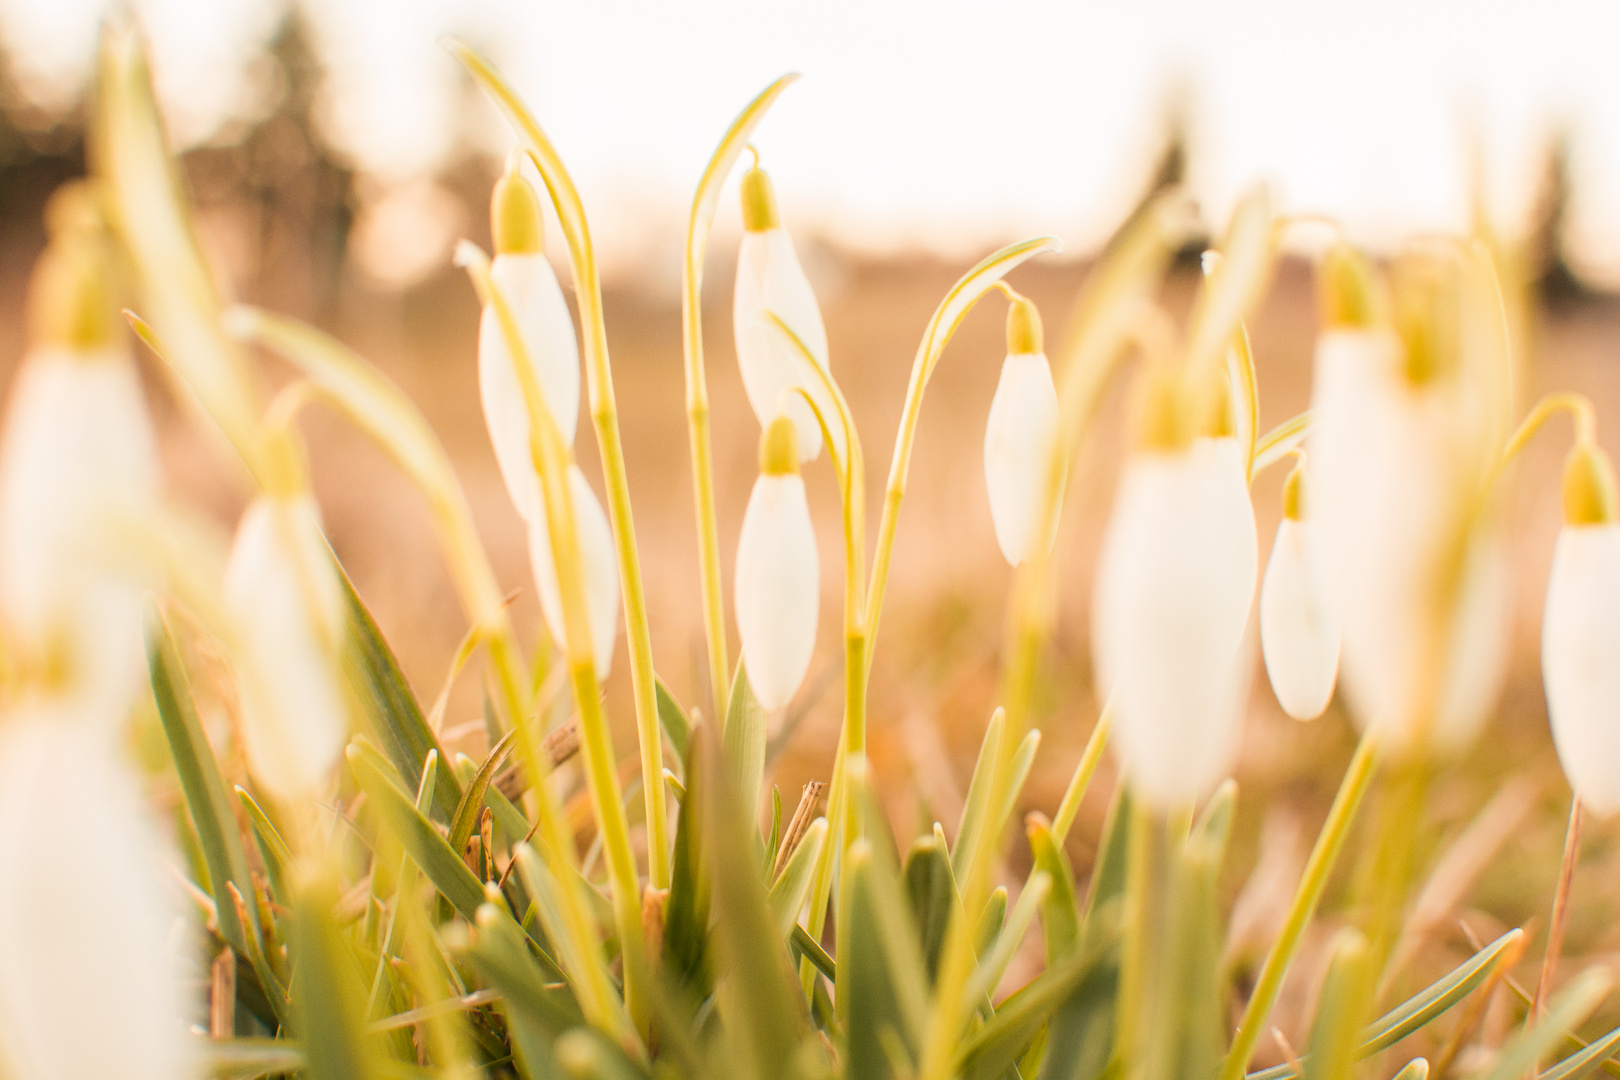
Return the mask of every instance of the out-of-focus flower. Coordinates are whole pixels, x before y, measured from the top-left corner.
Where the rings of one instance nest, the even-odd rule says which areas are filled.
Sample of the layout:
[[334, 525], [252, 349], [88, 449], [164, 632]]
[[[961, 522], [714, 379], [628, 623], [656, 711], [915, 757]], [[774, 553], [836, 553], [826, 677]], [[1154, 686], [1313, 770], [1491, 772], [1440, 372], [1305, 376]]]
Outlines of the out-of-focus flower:
[[782, 228], [771, 181], [757, 166], [744, 174], [741, 191], [744, 234], [739, 254], [734, 299], [734, 329], [739, 365], [747, 397], [762, 427], [783, 414], [795, 423], [801, 461], [811, 460], [821, 452], [822, 432], [810, 407], [792, 388], [804, 388], [829, 423], [836, 455], [843, 457], [843, 431], [833, 420], [839, 414], [833, 398], [803, 358], [766, 319], [766, 312], [773, 313], [792, 331], [823, 371], [830, 371], [827, 338], [819, 307], [798, 259], [790, 235]]
[[1321, 714], [1332, 697], [1338, 669], [1341, 633], [1336, 604], [1327, 583], [1316, 523], [1308, 515], [1307, 475], [1303, 463], [1290, 474], [1284, 491], [1284, 520], [1280, 523], [1261, 589], [1260, 608], [1261, 643], [1268, 676], [1279, 704], [1294, 719], [1310, 720]]
[[[611, 667], [619, 615], [619, 574], [610, 524], [597, 498], [578, 466], [572, 464], [567, 475], [585, 580], [585, 589], [594, 663], [598, 678], [605, 678]], [[565, 623], [552, 544], [544, 505], [529, 526], [531, 566], [545, 622], [555, 642], [565, 646]]]
[[[571, 447], [577, 430], [580, 396], [580, 361], [573, 321], [554, 272], [543, 250], [544, 230], [540, 202], [531, 185], [516, 168], [516, 159], [497, 183], [492, 200], [492, 227], [495, 250], [490, 276], [509, 303], [523, 339], [530, 364], [565, 442]], [[525, 522], [543, 519], [539, 481], [530, 446], [530, 415], [511, 353], [493, 305], [485, 305], [481, 316], [479, 339], [479, 383], [483, 410], [500, 470], [511, 500]]]
[[116, 754], [105, 723], [43, 710], [0, 720], [0, 897], [0, 1070], [15, 1080], [68, 1080], [114, 1076], [138, 1080], [180, 1080], [195, 1074], [194, 1041], [183, 1026], [190, 1009], [180, 984], [178, 960], [169, 944], [177, 912], [170, 902], [160, 839], [134, 778]]
[[120, 721], [142, 667], [141, 589], [129, 566], [115, 566], [119, 531], [150, 510], [157, 498], [160, 474], [154, 438], [133, 360], [120, 337], [110, 293], [104, 245], [84, 191], [75, 188], [58, 195], [52, 206], [53, 240], [36, 267], [30, 291], [30, 347], [16, 375], [0, 445], [0, 612], [37, 690], [80, 702], [86, 715]]
[[1222, 378], [1213, 420], [1198, 426], [1176, 417], [1175, 386], [1156, 386], [1150, 396], [1147, 443], [1127, 461], [1103, 545], [1094, 600], [1092, 640], [1095, 665], [1114, 703], [1116, 751], [1133, 791], [1160, 809], [1184, 804], [1210, 789], [1225, 774], [1235, 748], [1247, 685], [1243, 645], [1258, 572], [1258, 544], [1247, 485], [1247, 461], [1232, 432], [1230, 393]]
[[320, 528], [318, 509], [308, 491], [281, 491], [259, 497], [243, 514], [226, 569], [223, 592], [240, 693], [241, 732], [248, 764], [256, 780], [278, 797], [293, 798], [315, 795], [328, 779], [347, 738], [347, 704], [335, 651], [344, 629], [341, 582]]
[[819, 608], [819, 557], [802, 479], [793, 421], [780, 416], [769, 424], [761, 440], [760, 469], [743, 520], [736, 561], [735, 590], [736, 615], [748, 681], [758, 701], [769, 710], [785, 707], [804, 679], [814, 650]]
[[1375, 303], [1332, 302], [1332, 294], [1367, 290], [1370, 271], [1342, 252], [1327, 274], [1329, 325], [1317, 343], [1310, 450], [1323, 553], [1343, 629], [1341, 675], [1354, 719], [1364, 728], [1379, 728], [1391, 747], [1410, 748], [1419, 738], [1442, 749], [1464, 746], [1478, 731], [1500, 691], [1508, 645], [1509, 582], [1500, 540], [1481, 506], [1481, 464], [1493, 460], [1496, 448], [1482, 442], [1477, 397], [1466, 367], [1455, 359], [1456, 343], [1441, 338], [1445, 312], [1420, 312], [1419, 329], [1400, 333], [1383, 320]]
[[1577, 446], [1565, 466], [1564, 493], [1565, 525], [1557, 539], [1546, 597], [1542, 631], [1542, 669], [1552, 734], [1565, 775], [1581, 803], [1604, 817], [1620, 808], [1620, 647], [1620, 525], [1616, 521], [1615, 479], [1608, 459], [1597, 447]]
[[1057, 442], [1059, 430], [1059, 405], [1050, 367], [1043, 350], [1041, 322], [1034, 304], [1018, 296], [1009, 307], [1007, 325], [1007, 354], [991, 406], [984, 443], [984, 468], [996, 539], [1006, 559], [1015, 567], [1038, 552], [1049, 550], [1055, 538], [1056, 514], [1047, 536], [1038, 541], [1036, 536], [1047, 495], [1048, 464]]

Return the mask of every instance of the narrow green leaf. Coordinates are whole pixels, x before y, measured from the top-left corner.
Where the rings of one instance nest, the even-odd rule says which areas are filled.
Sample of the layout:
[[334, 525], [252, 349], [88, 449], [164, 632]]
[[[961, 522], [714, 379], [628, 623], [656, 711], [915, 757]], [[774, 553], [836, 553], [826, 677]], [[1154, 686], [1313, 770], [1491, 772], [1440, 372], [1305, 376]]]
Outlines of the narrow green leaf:
[[651, 1074], [633, 1062], [619, 1045], [600, 1032], [585, 1028], [578, 1028], [563, 1035], [556, 1043], [556, 1055], [564, 1074], [572, 1080], [647, 1080]]
[[[1098, 1080], [1104, 1075], [1113, 1054], [1119, 975], [1117, 952], [1105, 954], [1051, 1016], [1045, 1056], [1039, 1074], [1039, 1080]], [[1088, 928], [1099, 927], [1106, 922], [1111, 923], [1121, 904], [1115, 900], [1095, 915]]]
[[907, 855], [904, 867], [904, 880], [930, 984], [936, 979], [950, 918], [958, 905], [949, 856], [942, 838], [936, 835], [918, 838]]
[[1604, 1064], [1615, 1050], [1620, 1047], [1620, 1028], [1617, 1028], [1542, 1073], [1542, 1080], [1582, 1080]]
[[745, 820], [751, 823], [751, 835], [758, 836], [757, 820], [764, 769], [765, 749], [767, 737], [765, 711], [754, 696], [748, 681], [744, 664], [739, 659], [730, 695], [722, 738], [726, 760]]
[[[346, 573], [339, 567], [345, 593], [350, 631], [344, 653], [344, 668], [363, 707], [371, 730], [392, 762], [400, 782], [412, 786], [420, 776], [428, 751], [438, 749], [440, 762], [448, 761], [395, 657]], [[445, 768], [438, 771], [436, 803], [444, 821], [451, 820], [463, 797], [452, 770]]]
[[964, 803], [951, 858], [954, 879], [961, 881], [968, 870], [967, 862], [974, 848], [987, 811], [1002, 729], [1005, 723], [1005, 711], [997, 708], [988, 722]]
[[978, 925], [976, 937], [976, 955], [983, 956], [990, 950], [998, 939], [1005, 924], [1008, 910], [1008, 892], [1005, 886], [998, 886], [990, 895]]
[[275, 825], [249, 792], [238, 785], [235, 790], [239, 803], [248, 815], [269, 879], [269, 883], [273, 893], [287, 901], [291, 896], [291, 887], [288, 875], [292, 862], [291, 852]]
[[578, 1004], [566, 987], [553, 985], [565, 981], [563, 973], [551, 959], [535, 952], [517, 925], [505, 911], [493, 904], [484, 904], [474, 920], [478, 931], [470, 936], [464, 955], [482, 983], [500, 992], [504, 1012], [519, 1012], [545, 1032], [547, 1045], [566, 1029], [584, 1023]]
[[1230, 836], [1235, 810], [1238, 790], [1236, 782], [1228, 778], [1216, 790], [1194, 824], [1192, 831], [1193, 842], [1206, 846], [1218, 861], [1223, 857]]
[[655, 683], [658, 716], [664, 731], [676, 753], [677, 758], [683, 761], [687, 758], [692, 724], [687, 714], [660, 678]]
[[781, 934], [785, 936], [790, 932], [808, 896], [813, 877], [815, 865], [827, 840], [829, 829], [827, 820], [821, 816], [811, 824], [798, 846], [789, 857], [781, 873], [771, 887], [768, 898], [772, 916]]
[[762, 862], [763, 871], [769, 881], [772, 869], [775, 864], [778, 848], [781, 841], [782, 811], [780, 788], [773, 784], [771, 792], [772, 800], [772, 822], [766, 846], [765, 856]]
[[1080, 941], [1080, 914], [1074, 886], [1073, 872], [1066, 855], [1052, 835], [1049, 822], [1041, 815], [1031, 814], [1027, 822], [1027, 833], [1036, 867], [1049, 875], [1052, 885], [1041, 905], [1040, 912], [1043, 928], [1048, 965], [1078, 948]]
[[147, 653], [152, 692], [212, 885], [221, 936], [244, 956], [250, 955], [247, 935], [259, 935], [255, 905], [245, 905], [248, 925], [244, 928], [223, 883], [232, 881], [243, 898], [254, 895], [250, 870], [235, 816], [218, 766], [196, 713], [189, 683], [168, 627], [157, 610], [150, 610], [147, 619]]
[[[358, 739], [349, 744], [347, 755], [352, 770], [360, 785], [380, 811], [384, 819], [432, 883], [457, 911], [471, 921], [484, 899], [483, 885], [434, 825], [418, 811], [412, 799], [397, 786], [377, 753]], [[451, 770], [438, 770], [441, 776]]]
[[1030, 772], [1039, 747], [1041, 737], [1039, 730], [1030, 730], [1015, 751], [1012, 760], [1007, 785], [1001, 801], [989, 823], [991, 828], [1000, 831], [1010, 819]]
[[[561, 968], [573, 985], [612, 985], [601, 943], [590, 933], [585, 941], [578, 935], [570, 933], [564, 914], [559, 885], [551, 870], [530, 845], [521, 843], [514, 852], [519, 874], [535, 905], [547, 938], [556, 948]], [[620, 1032], [633, 1031], [621, 997], [611, 996], [603, 1005], [610, 1015], [602, 1017], [604, 1023]]]
[[848, 847], [843, 873], [844, 898], [840, 906], [837, 1005], [846, 1035], [843, 1059], [849, 1080], [888, 1080], [893, 1076], [914, 1074], [919, 1042], [919, 1016], [909, 1016], [901, 1001], [900, 976], [891, 962], [886, 929], [878, 912], [872, 844], [863, 838]]
[[687, 786], [677, 824], [672, 861], [670, 894], [665, 907], [664, 947], [664, 968], [675, 987], [687, 989], [699, 1000], [707, 997], [710, 983], [707, 961], [708, 936], [710, 920], [710, 881], [702, 872], [704, 833], [699, 812], [704, 800], [702, 766], [693, 744], [686, 759], [685, 772]]
[[1089, 926], [1093, 913], [1124, 894], [1129, 847], [1128, 838], [1132, 804], [1127, 785], [1119, 784], [1104, 822], [1102, 838], [1095, 860], [1086, 903], [1083, 922]]
[[1410, 1061], [1393, 1076], [1391, 1080], [1427, 1080], [1430, 1070], [1429, 1063], [1425, 1058], [1417, 1057]]
[[464, 849], [478, 823], [485, 801], [485, 796], [495, 776], [514, 747], [518, 728], [514, 727], [492, 747], [464, 793], [451, 818], [448, 841], [451, 849], [458, 852]]
[[1310, 1050], [1303, 1063], [1306, 1080], [1348, 1080], [1357, 1059], [1359, 1038], [1364, 1021], [1363, 1011], [1372, 998], [1376, 976], [1376, 958], [1364, 935], [1350, 927], [1340, 931], [1331, 947], [1331, 958], [1310, 1035]]
[[1065, 1002], [1099, 966], [1104, 956], [1116, 946], [1116, 933], [1099, 934], [1097, 941], [1051, 966], [999, 1006], [994, 1017], [962, 1042], [956, 1058], [956, 1073], [963, 1080], [998, 1080], [1018, 1058], [1059, 1006]]
[[300, 887], [291, 920], [291, 946], [297, 962], [292, 995], [296, 1025], [306, 1058], [306, 1073], [310, 1080], [377, 1080], [380, 1075], [374, 1041], [364, 1033], [363, 998], [359, 977], [333, 914], [340, 898], [334, 885], [322, 878]]
[[975, 1001], [994, 993], [1006, 972], [1052, 886], [1050, 876], [1038, 870], [1031, 876], [1019, 898], [1007, 916], [1004, 925], [987, 952], [981, 952], [982, 959], [970, 978], [964, 1000]]
[[806, 959], [831, 983], [836, 984], [837, 965], [835, 961], [801, 924], [794, 924], [790, 934], [791, 944], [798, 954]]
[[286, 1039], [252, 1038], [199, 1041], [205, 1074], [218, 1080], [256, 1080], [261, 1077], [296, 1073], [304, 1067], [304, 1057], [298, 1045]]
[[[1176, 1080], [1188, 1076], [1215, 1076], [1224, 1049], [1221, 981], [1219, 974], [1222, 934], [1216, 887], [1230, 821], [1233, 787], [1226, 787], [1211, 805], [1212, 811], [1175, 851], [1171, 868], [1168, 924], [1159, 934], [1164, 942], [1156, 1027], [1160, 1032], [1148, 1049], [1148, 1080]], [[1349, 1030], [1359, 1030], [1359, 1022]]]

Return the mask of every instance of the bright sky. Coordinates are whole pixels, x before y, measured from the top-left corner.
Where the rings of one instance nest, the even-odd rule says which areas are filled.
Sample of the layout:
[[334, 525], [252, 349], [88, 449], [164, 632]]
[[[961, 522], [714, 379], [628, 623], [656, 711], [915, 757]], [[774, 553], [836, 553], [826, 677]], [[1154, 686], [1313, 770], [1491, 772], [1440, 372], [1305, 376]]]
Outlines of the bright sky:
[[[767, 120], [757, 140], [781, 192], [787, 224], [872, 250], [924, 247], [962, 256], [1016, 235], [1056, 231], [1074, 251], [1093, 247], [1134, 199], [1159, 141], [1163, 101], [1178, 81], [1188, 88], [1194, 132], [1194, 189], [1217, 218], [1247, 183], [1267, 179], [1285, 209], [1335, 214], [1362, 241], [1384, 246], [1410, 230], [1458, 227], [1466, 221], [1469, 133], [1480, 135], [1497, 211], [1513, 224], [1529, 201], [1548, 124], [1567, 121], [1575, 135], [1579, 251], [1611, 275], [1620, 275], [1620, 5], [1556, 0], [1521, 5], [1373, 0], [1351, 4], [1008, 0], [995, 4], [826, 0], [813, 4], [728, 0], [676, 4], [651, 0], [325, 0], [309, 6], [334, 77], [330, 130], [367, 170], [394, 182], [420, 176], [461, 137], [496, 146], [503, 136], [486, 109], [464, 109], [454, 66], [434, 41], [441, 32], [461, 33], [494, 57], [528, 96], [582, 186], [601, 243], [626, 257], [679, 236], [694, 183], [726, 124], [753, 94], [788, 69], [805, 75]], [[132, 0], [152, 38], [160, 89], [179, 138], [204, 141], [251, 99], [265, 66], [253, 60], [277, 13], [271, 0]], [[104, 0], [0, 0], [4, 32], [27, 84], [40, 96], [70, 97], [87, 72]]]

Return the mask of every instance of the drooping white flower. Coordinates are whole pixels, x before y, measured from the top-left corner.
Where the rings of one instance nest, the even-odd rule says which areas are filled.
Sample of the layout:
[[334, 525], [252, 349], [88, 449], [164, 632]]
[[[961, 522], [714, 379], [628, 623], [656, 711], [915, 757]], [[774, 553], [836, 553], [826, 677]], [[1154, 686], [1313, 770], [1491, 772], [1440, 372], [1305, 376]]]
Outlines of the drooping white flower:
[[819, 559], [803, 481], [799, 473], [795, 430], [790, 419], [780, 416], [768, 426], [761, 442], [761, 473], [754, 486], [741, 528], [735, 570], [735, 609], [748, 681], [758, 701], [767, 709], [784, 708], [802, 683], [814, 650], [819, 609]]
[[[1049, 462], [1059, 436], [1059, 405], [1050, 367], [1042, 347], [1040, 318], [1032, 302], [1020, 296], [1009, 307], [1007, 327], [1008, 351], [990, 410], [984, 445], [984, 469], [997, 542], [1009, 563], [1016, 567], [1037, 552], [1037, 532], [1046, 501]], [[1051, 528], [1039, 547], [1042, 552], [1049, 550], [1055, 538], [1056, 515]]]
[[1247, 463], [1235, 437], [1199, 437], [1184, 445], [1149, 447], [1127, 460], [1100, 556], [1093, 611], [1092, 647], [1096, 669], [1114, 704], [1116, 752], [1134, 792], [1161, 809], [1180, 805], [1209, 790], [1225, 773], [1235, 749], [1248, 679], [1244, 643], [1258, 569], [1258, 544], [1247, 486]]
[[1316, 420], [1309, 442], [1328, 580], [1339, 607], [1343, 632], [1341, 674], [1354, 718], [1362, 728], [1378, 727], [1393, 747], [1406, 747], [1416, 738], [1426, 695], [1433, 699], [1426, 739], [1443, 750], [1463, 746], [1478, 732], [1501, 690], [1508, 645], [1510, 590], [1502, 542], [1488, 519], [1475, 520], [1471, 510], [1478, 455], [1468, 397], [1452, 377], [1413, 382], [1401, 338], [1385, 327], [1343, 327], [1326, 330], [1317, 345], [1313, 408]]
[[[610, 524], [595, 494], [577, 465], [570, 465], [568, 476], [573, 510], [578, 534], [578, 547], [585, 577], [585, 590], [594, 662], [598, 678], [605, 678], [611, 667], [619, 615], [619, 584], [618, 567]], [[547, 517], [543, 505], [537, 518], [528, 524], [531, 564], [545, 623], [558, 646], [566, 644], [564, 616]]]
[[822, 435], [814, 414], [802, 398], [787, 391], [799, 386], [809, 393], [831, 429], [835, 453], [842, 457], [844, 436], [836, 420], [838, 413], [834, 400], [798, 352], [765, 317], [773, 312], [799, 339], [823, 371], [830, 371], [827, 338], [818, 303], [796, 255], [791, 238], [781, 225], [769, 177], [757, 167], [747, 171], [742, 182], [744, 234], [738, 258], [733, 311], [737, 356], [747, 397], [762, 427], [779, 415], [786, 415], [796, 426], [801, 461], [813, 460], [821, 451]]
[[115, 751], [106, 721], [39, 711], [0, 719], [0, 898], [0, 1070], [15, 1080], [80, 1080], [85, 1077], [120, 1077], [129, 1080], [174, 1080], [195, 1075], [194, 1039], [184, 1027], [192, 1007], [180, 985], [178, 960], [169, 944], [177, 915], [164, 868], [163, 847], [137, 783]]
[[160, 481], [155, 441], [133, 360], [120, 341], [106, 281], [106, 254], [86, 195], [72, 187], [52, 199], [53, 239], [37, 265], [29, 292], [30, 347], [15, 376], [0, 442], [0, 613], [35, 691], [82, 705], [85, 714], [118, 723], [137, 684], [143, 657], [140, 576], [122, 553], [119, 535], [155, 505]]
[[1336, 603], [1328, 586], [1316, 523], [1307, 516], [1306, 475], [1302, 464], [1289, 476], [1285, 492], [1285, 515], [1279, 527], [1261, 588], [1260, 609], [1261, 644], [1267, 672], [1279, 705], [1294, 719], [1310, 720], [1321, 714], [1332, 697], [1338, 670], [1341, 635]]
[[1551, 729], [1562, 767], [1576, 796], [1591, 810], [1606, 817], [1620, 807], [1620, 624], [1620, 524], [1616, 523], [1613, 472], [1599, 450], [1579, 447], [1572, 453], [1565, 475], [1565, 524], [1556, 543], [1547, 591], [1542, 628], [1542, 669]]
[[[511, 306], [525, 343], [529, 363], [566, 444], [572, 446], [577, 430], [580, 396], [580, 359], [572, 318], [553, 269], [543, 251], [543, 226], [539, 201], [528, 181], [513, 167], [497, 182], [492, 202], [492, 224], [496, 253], [491, 266], [491, 277]], [[539, 482], [530, 447], [530, 414], [507, 341], [493, 305], [486, 305], [481, 315], [479, 337], [479, 384], [483, 410], [500, 470], [512, 502], [525, 521], [534, 522], [541, 513]]]
[[320, 528], [318, 508], [307, 493], [262, 496], [250, 505], [240, 521], [225, 573], [222, 602], [230, 627], [240, 698], [241, 733], [248, 765], [256, 780], [278, 797], [291, 799], [316, 794], [331, 775], [347, 737], [347, 705], [335, 652], [344, 624], [341, 582]]

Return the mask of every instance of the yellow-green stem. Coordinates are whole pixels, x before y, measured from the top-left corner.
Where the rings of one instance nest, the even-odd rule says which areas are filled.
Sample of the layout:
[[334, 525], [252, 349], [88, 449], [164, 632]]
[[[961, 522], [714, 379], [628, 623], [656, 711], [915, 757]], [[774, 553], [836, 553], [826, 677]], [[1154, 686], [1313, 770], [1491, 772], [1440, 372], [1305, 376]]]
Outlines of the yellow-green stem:
[[608, 353], [599, 274], [583, 206], [571, 178], [544, 131], [523, 102], [488, 62], [462, 42], [452, 40], [447, 46], [506, 115], [541, 174], [552, 197], [568, 246], [579, 311], [592, 421], [596, 432], [622, 587], [633, 695], [635, 704], [648, 837], [649, 879], [654, 888], [669, 887], [669, 842], [663, 776], [662, 749], [646, 602], [635, 535]]
[[1103, 755], [1113, 723], [1112, 698], [1104, 705], [1085, 746], [1051, 824], [1052, 837], [1060, 846], [1066, 837]]
[[1154, 944], [1150, 933], [1154, 910], [1157, 848], [1167, 824], [1144, 804], [1136, 803], [1131, 808], [1127, 827], [1128, 847], [1124, 906], [1122, 953], [1113, 1055], [1114, 1059], [1125, 1064], [1127, 1077], [1141, 1061], [1141, 1026], [1147, 1000], [1150, 995]]
[[1377, 754], [1375, 737], [1371, 731], [1362, 737], [1352, 758], [1311, 853], [1281, 929], [1265, 959], [1220, 1074], [1220, 1080], [1242, 1080], [1295, 954], [1317, 907], [1360, 804], [1376, 770]]
[[799, 76], [789, 73], [767, 87], [736, 118], [709, 161], [695, 194], [687, 231], [683, 272], [683, 332], [687, 413], [699, 547], [703, 611], [715, 717], [724, 716], [730, 677], [714, 489], [708, 396], [703, 352], [701, 292], [704, 256], [722, 188], [751, 135], [777, 97]]
[[1568, 411], [1574, 420], [1577, 442], [1582, 445], [1593, 445], [1596, 439], [1596, 420], [1594, 408], [1590, 400], [1583, 395], [1570, 392], [1556, 392], [1545, 396], [1538, 401], [1508, 439], [1502, 451], [1499, 469], [1504, 467], [1517, 455], [1544, 424], [1560, 411]]

